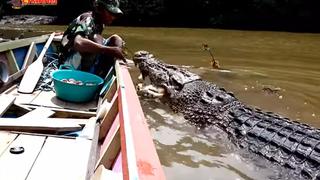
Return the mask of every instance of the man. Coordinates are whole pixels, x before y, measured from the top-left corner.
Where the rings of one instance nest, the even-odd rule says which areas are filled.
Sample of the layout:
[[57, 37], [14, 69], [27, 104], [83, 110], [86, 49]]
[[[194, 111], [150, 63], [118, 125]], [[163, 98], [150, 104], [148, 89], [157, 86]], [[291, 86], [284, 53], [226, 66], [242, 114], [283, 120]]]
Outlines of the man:
[[114, 59], [120, 59], [126, 62], [124, 56], [122, 49], [124, 42], [119, 35], [113, 35], [106, 39], [101, 36], [104, 26], [109, 25], [118, 17], [123, 14], [119, 7], [119, 0], [95, 0], [94, 5], [94, 11], [84, 13], [79, 16], [72, 22], [64, 33], [62, 40], [62, 58], [65, 63], [72, 66], [77, 69], [97, 74], [97, 75], [104, 76], [108, 70], [107, 68], [111, 67], [114, 63]]

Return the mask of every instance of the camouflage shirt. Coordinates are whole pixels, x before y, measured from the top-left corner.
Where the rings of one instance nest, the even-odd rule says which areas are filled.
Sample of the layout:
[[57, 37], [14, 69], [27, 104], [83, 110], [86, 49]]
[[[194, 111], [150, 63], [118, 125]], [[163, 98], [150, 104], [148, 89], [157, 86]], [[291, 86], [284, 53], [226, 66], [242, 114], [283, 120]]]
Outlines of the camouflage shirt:
[[103, 30], [103, 24], [97, 24], [94, 19], [92, 13], [93, 12], [87, 12], [82, 14], [72, 21], [65, 32], [64, 33], [62, 41], [62, 46], [65, 48], [72, 48], [74, 39], [78, 34], [93, 41], [93, 39], [94, 34], [101, 34]]
[[[77, 35], [80, 35], [85, 38], [91, 39], [92, 41], [95, 34], [101, 34], [104, 28], [103, 24], [96, 23], [96, 22], [93, 16], [92, 12], [87, 12], [82, 14], [72, 21], [65, 32], [64, 33], [61, 43], [63, 48], [62, 50], [64, 61], [68, 60], [69, 57], [74, 55], [77, 52], [72, 48], [73, 46], [74, 40]], [[84, 70], [88, 68], [88, 66], [92, 65], [94, 58], [92, 54], [81, 54], [81, 59], [86, 59], [85, 61], [81, 62], [81, 60], [79, 61], [82, 65], [86, 64], [86, 67], [80, 68]]]

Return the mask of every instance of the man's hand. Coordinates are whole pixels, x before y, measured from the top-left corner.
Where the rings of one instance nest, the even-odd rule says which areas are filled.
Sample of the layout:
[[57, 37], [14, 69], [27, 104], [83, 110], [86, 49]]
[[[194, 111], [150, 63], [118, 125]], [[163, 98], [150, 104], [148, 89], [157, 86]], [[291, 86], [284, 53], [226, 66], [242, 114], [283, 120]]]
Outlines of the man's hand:
[[112, 52], [113, 50], [113, 56], [118, 59], [120, 59], [126, 64], [127, 64], [126, 57], [125, 59], [124, 53], [122, 48], [118, 47], [109, 47], [113, 49]]

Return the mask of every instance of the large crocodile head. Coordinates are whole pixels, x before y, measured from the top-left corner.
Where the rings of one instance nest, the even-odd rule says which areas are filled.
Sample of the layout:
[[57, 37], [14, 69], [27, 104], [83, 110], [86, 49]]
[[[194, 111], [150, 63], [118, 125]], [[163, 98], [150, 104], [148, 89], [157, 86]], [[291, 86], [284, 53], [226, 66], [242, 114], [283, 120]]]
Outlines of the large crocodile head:
[[165, 88], [167, 95], [172, 95], [181, 90], [185, 84], [192, 82], [196, 80], [200, 80], [199, 76], [184, 69], [173, 65], [165, 64], [154, 58], [153, 54], [146, 51], [139, 51], [135, 53], [133, 60], [140, 71], [144, 80], [147, 76], [150, 80], [151, 84], [157, 87]]

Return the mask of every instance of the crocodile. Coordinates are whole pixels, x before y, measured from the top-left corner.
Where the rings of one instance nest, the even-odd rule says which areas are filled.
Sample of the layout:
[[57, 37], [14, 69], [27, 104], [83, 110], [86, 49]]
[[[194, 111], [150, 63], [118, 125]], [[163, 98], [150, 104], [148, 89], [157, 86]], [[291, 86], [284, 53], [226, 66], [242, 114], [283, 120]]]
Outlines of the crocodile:
[[133, 57], [134, 62], [139, 69], [143, 78], [148, 77], [152, 85], [164, 89], [166, 101], [173, 110], [182, 114], [186, 120], [195, 125], [201, 127], [216, 126], [226, 132], [229, 138], [237, 147], [242, 148], [259, 155], [288, 169], [299, 177], [310, 179], [320, 179], [320, 129], [295, 121], [272, 112], [264, 111], [258, 108], [246, 105], [237, 99], [234, 94], [210, 82], [201, 79], [201, 77], [183, 68], [161, 62], [150, 53], [146, 51], [137, 51]]

